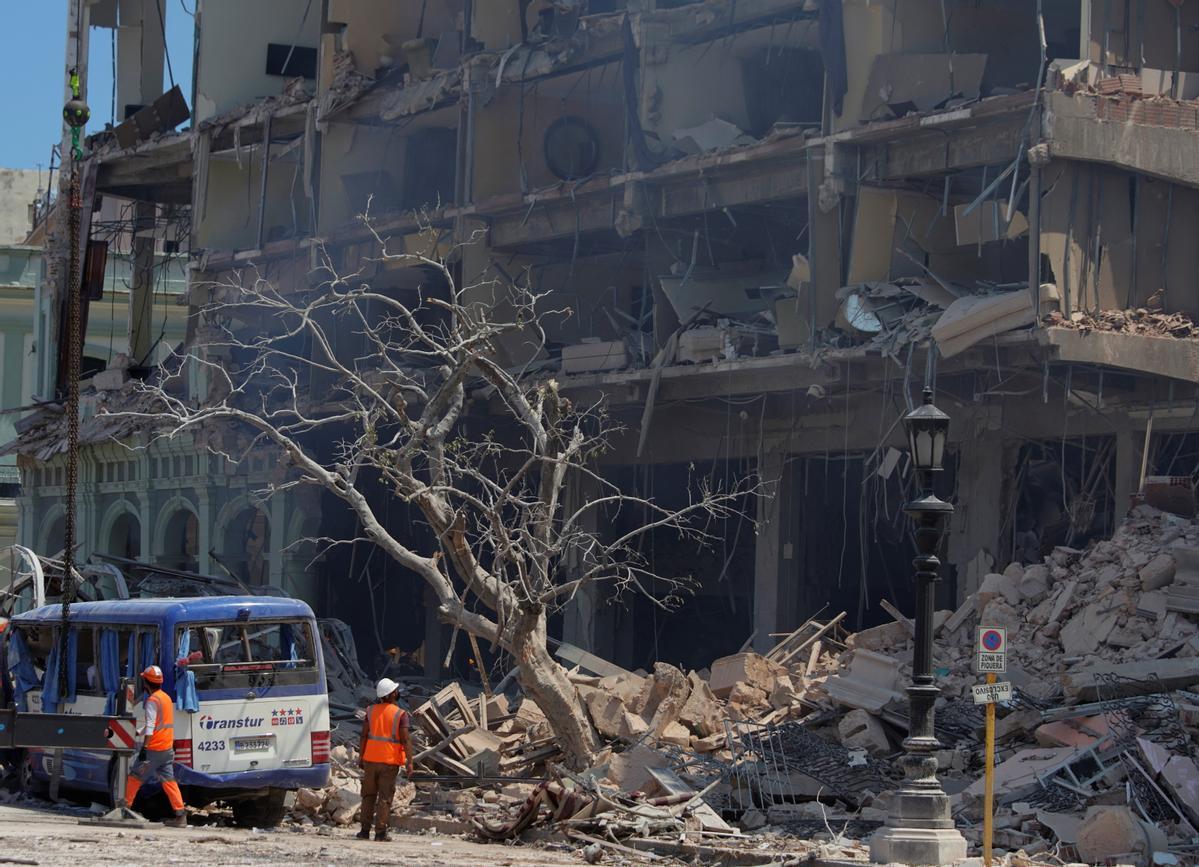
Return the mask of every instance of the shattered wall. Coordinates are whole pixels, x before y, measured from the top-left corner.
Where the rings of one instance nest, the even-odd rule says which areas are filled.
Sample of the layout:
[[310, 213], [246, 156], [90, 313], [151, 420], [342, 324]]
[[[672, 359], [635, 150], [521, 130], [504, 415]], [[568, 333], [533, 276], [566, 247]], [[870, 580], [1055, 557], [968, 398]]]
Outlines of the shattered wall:
[[[288, 81], [298, 76], [298, 72], [280, 75], [267, 74], [268, 45], [294, 46], [314, 51], [318, 48], [321, 29], [320, 9], [311, 4], [307, 17], [302, 19], [297, 13], [297, 5], [289, 0], [256, 0], [252, 4], [231, 0], [201, 0], [196, 11], [198, 40], [196, 52], [194, 120], [198, 122], [234, 108], [281, 92]], [[288, 69], [299, 68], [299, 59], [292, 55]]]

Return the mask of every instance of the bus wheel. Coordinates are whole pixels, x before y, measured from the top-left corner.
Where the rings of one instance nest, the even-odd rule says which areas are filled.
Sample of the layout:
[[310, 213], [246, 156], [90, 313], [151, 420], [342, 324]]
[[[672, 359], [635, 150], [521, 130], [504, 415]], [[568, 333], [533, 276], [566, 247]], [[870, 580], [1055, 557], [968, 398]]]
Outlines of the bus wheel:
[[286, 789], [271, 788], [264, 797], [249, 799], [239, 799], [231, 803], [235, 823], [241, 827], [271, 828], [277, 826], [282, 820], [286, 811], [285, 803]]
[[23, 751], [18, 766], [18, 790], [23, 796], [44, 799], [49, 797], [49, 782], [39, 779], [35, 774], [35, 759], [32, 753], [28, 751]]

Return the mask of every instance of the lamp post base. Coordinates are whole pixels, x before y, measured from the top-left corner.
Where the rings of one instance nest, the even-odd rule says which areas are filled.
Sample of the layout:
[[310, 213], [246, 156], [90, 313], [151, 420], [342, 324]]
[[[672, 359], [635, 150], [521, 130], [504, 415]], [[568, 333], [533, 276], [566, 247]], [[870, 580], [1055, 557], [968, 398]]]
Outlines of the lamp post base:
[[950, 813], [949, 797], [942, 792], [918, 792], [900, 790], [894, 796], [887, 824], [871, 838], [871, 859], [874, 863], [936, 866], [951, 865], [965, 858], [967, 854], [967, 841], [954, 827]]

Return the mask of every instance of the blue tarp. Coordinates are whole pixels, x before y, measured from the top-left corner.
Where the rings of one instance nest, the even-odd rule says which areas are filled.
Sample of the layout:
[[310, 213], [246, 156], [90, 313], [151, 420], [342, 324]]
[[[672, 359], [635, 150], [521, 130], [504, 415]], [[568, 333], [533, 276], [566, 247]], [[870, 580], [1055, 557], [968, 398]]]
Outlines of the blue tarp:
[[15, 698], [18, 710], [27, 711], [26, 693], [41, 687], [41, 682], [33, 665], [23, 635], [19, 629], [13, 629], [9, 634], [8, 656], [9, 668], [13, 678]]
[[176, 706], [179, 710], [191, 713], [198, 712], [198, 698], [195, 682], [195, 674], [186, 667], [187, 659], [190, 652], [190, 629], [182, 629], [176, 656]]
[[[61, 646], [58, 629], [56, 630], [53, 645], [48, 656], [42, 696], [43, 712], [50, 713], [58, 712], [60, 702], [59, 685], [60, 650]], [[67, 633], [66, 685], [68, 689], [63, 704], [75, 703], [77, 695], [76, 672], [76, 661], [78, 634], [77, 629], [71, 628]]]
[[99, 669], [102, 687], [106, 696], [104, 714], [115, 714], [121, 678], [119, 661], [120, 649], [119, 635], [115, 629], [102, 629], [100, 639], [100, 646]]

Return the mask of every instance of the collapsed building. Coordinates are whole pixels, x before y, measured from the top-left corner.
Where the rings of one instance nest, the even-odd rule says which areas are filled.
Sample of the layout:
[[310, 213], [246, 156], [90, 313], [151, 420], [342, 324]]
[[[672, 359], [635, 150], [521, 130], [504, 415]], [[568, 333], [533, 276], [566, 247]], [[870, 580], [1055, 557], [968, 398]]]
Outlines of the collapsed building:
[[[1190, 491], [1199, 449], [1194, 338], [1199, 171], [1191, 158], [1199, 115], [1199, 10], [1166, 2], [890, 0], [451, 0], [246, 4], [209, 0], [197, 3], [194, 80], [162, 92], [165, 47], [152, 0], [107, 0], [84, 5], [80, 30], [116, 28], [119, 123], [86, 139], [82, 213], [112, 199], [127, 203], [132, 267], [128, 359], [97, 373], [84, 396], [81, 555], [108, 552], [116, 519], [141, 556], [169, 566], [280, 587], [354, 626], [361, 647], [410, 653], [436, 674], [451, 645], [417, 579], [360, 543], [318, 552], [309, 539], [356, 537], [353, 517], [316, 493], [289, 489], [261, 498], [280, 479], [277, 458], [264, 448], [235, 467], [194, 439], [147, 442], [135, 422], [95, 413], [129, 399], [128, 380], [147, 378], [155, 327], [140, 313], [154, 290], [153, 252], [168, 241], [188, 262], [190, 314], [206, 304], [205, 287], [251, 273], [301, 292], [325, 266], [407, 299], [438, 281], [427, 269], [378, 261], [375, 234], [406, 250], [447, 258], [457, 283], [492, 296], [496, 282], [534, 287], [573, 312], [539, 345], [499, 346], [504, 365], [531, 365], [578, 399], [601, 400], [629, 431], [603, 459], [602, 474], [668, 504], [693, 473], [719, 480], [755, 471], [771, 489], [720, 528], [716, 550], [697, 550], [664, 531], [647, 542], [648, 564], [695, 577], [696, 592], [667, 614], [647, 599], [612, 605], [598, 586], [577, 594], [556, 625], [561, 640], [632, 670], [662, 660], [695, 669], [747, 645], [765, 651], [820, 610], [845, 611], [852, 631], [891, 621], [882, 600], [909, 614], [910, 543], [902, 506], [912, 490], [898, 420], [924, 383], [952, 418], [950, 463], [940, 482], [956, 505], [937, 608], [956, 610], [989, 574], [1109, 535], [1137, 497]], [[46, 549], [62, 516], [64, 442], [52, 406], [18, 423], [21, 540]], [[49, 234], [36, 394], [53, 395], [66, 249], [62, 232]], [[349, 326], [337, 334], [347, 360], [363, 353], [360, 336]], [[410, 520], [400, 505], [378, 509], [398, 529]], [[316, 399], [329, 384], [314, 369], [304, 385]], [[199, 374], [186, 386], [202, 401], [207, 386]], [[486, 419], [485, 395], [471, 409]]]

